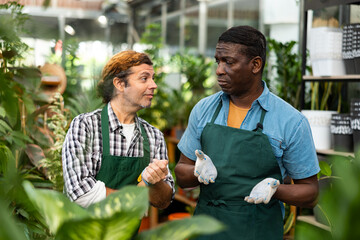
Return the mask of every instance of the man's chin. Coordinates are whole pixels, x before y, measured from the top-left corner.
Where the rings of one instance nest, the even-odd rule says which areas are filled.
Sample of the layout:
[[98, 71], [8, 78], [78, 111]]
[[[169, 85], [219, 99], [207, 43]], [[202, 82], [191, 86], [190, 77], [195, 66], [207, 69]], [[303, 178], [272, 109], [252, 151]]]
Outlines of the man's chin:
[[140, 105], [142, 109], [146, 108], [150, 108], [151, 107], [151, 103], [150, 103], [146, 105]]
[[222, 91], [227, 94], [230, 95], [231, 92], [227, 89], [225, 88], [221, 88]]

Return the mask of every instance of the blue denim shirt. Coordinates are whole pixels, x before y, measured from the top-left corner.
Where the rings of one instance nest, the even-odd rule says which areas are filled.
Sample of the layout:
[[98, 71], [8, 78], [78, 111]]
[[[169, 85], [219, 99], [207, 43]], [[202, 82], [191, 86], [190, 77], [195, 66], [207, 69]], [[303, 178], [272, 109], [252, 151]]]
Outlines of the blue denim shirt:
[[[274, 154], [278, 162], [283, 178], [287, 175], [294, 179], [303, 179], [317, 174], [320, 170], [309, 124], [306, 118], [298, 111], [289, 104], [269, 91], [264, 81], [264, 89], [260, 97], [254, 101], [243, 122], [240, 128], [247, 130], [254, 130], [260, 119], [262, 108], [267, 112], [263, 123], [263, 133], [268, 136]], [[196, 160], [195, 149], [201, 149], [200, 137], [204, 127], [211, 119], [219, 102], [222, 101], [222, 107], [215, 121], [215, 124], [226, 126], [229, 110], [229, 96], [225, 93], [221, 91], [198, 102], [191, 112], [187, 128], [178, 145], [179, 150], [189, 159]]]

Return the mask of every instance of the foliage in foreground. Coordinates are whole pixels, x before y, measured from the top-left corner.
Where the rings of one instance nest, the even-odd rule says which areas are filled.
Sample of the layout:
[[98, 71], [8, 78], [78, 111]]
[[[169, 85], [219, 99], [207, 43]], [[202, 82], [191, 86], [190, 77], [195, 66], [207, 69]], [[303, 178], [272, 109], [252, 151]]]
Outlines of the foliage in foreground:
[[[357, 156], [349, 161], [346, 159], [339, 157], [333, 159], [331, 168], [332, 168], [331, 184], [320, 196], [318, 205], [320, 205], [330, 227], [330, 231], [327, 231], [313, 225], [302, 222], [298, 222], [296, 226], [295, 239], [300, 240], [314, 239], [323, 240], [327, 240], [332, 239], [336, 240], [345, 239], [360, 239], [360, 217], [359, 219], [360, 210], [360, 152], [358, 152]], [[328, 168], [326, 172], [330, 172]]]
[[24, 182], [23, 185], [28, 196], [31, 202], [44, 218], [51, 232], [55, 235], [55, 239], [74, 240], [80, 239], [105, 240], [120, 239], [125, 240], [134, 238], [139, 239], [187, 239], [202, 234], [210, 234], [215, 233], [223, 229], [223, 225], [213, 218], [205, 216], [200, 216], [172, 222], [167, 222], [160, 227], [149, 231], [144, 231], [137, 235], [137, 230], [140, 224], [140, 220], [148, 210], [148, 189], [143, 187], [127, 186], [112, 194], [102, 201], [92, 205], [89, 208], [85, 209], [72, 202], [62, 194], [56, 191], [36, 189], [28, 182]]

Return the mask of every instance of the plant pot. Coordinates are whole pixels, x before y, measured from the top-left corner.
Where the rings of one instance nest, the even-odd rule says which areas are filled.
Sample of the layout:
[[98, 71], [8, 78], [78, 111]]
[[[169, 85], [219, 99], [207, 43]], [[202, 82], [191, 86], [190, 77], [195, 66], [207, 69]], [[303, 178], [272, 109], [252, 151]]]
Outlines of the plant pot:
[[359, 42], [360, 32], [360, 23], [356, 23], [358, 24], [354, 24], [354, 28], [353, 31], [355, 36], [357, 36], [357, 44], [353, 44], [353, 53], [355, 68], [355, 74], [360, 74], [360, 46]]
[[173, 213], [168, 215], [168, 219], [169, 221], [178, 220], [185, 218], [190, 218], [191, 216], [191, 214], [187, 212], [176, 212], [178, 213]]
[[310, 35], [309, 33], [310, 41], [309, 47], [310, 51], [310, 58], [312, 63], [313, 75], [316, 76], [331, 76], [344, 75], [346, 71], [345, 66], [343, 59], [342, 48], [342, 42], [343, 34], [340, 28], [328, 27], [317, 27], [310, 29]]
[[303, 110], [301, 111], [308, 120], [310, 125], [314, 142], [316, 150], [324, 150], [331, 149], [332, 144], [331, 137], [330, 127], [331, 119], [332, 114], [336, 114], [338, 112], [334, 111], [330, 111], [310, 110]]
[[352, 116], [351, 123], [351, 127], [353, 131], [353, 144], [354, 152], [357, 153], [360, 151], [360, 114], [356, 115], [358, 116]]
[[141, 221], [141, 223], [138, 231], [139, 233], [146, 230], [150, 229], [150, 217], [143, 217]]
[[353, 51], [353, 43], [354, 25], [352, 24], [347, 24], [343, 27], [342, 56], [345, 64], [346, 74], [355, 74], [356, 72], [354, 56]]
[[360, 109], [359, 111], [360, 105], [360, 99], [351, 99], [350, 111], [351, 121], [351, 127], [353, 131], [353, 147], [355, 154], [359, 152], [360, 150]]
[[353, 150], [353, 131], [351, 127], [351, 119], [350, 114], [333, 114], [331, 120], [331, 126], [330, 130], [332, 135], [333, 135], [333, 147], [335, 151], [348, 152], [352, 152]]

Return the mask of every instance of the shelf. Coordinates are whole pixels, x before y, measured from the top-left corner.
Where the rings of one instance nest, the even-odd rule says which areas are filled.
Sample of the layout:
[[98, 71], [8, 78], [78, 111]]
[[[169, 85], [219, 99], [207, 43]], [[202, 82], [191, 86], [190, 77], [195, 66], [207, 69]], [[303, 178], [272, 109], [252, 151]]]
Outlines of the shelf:
[[356, 80], [360, 81], [360, 75], [343, 75], [341, 76], [303, 76], [303, 80], [306, 81], [317, 81], [321, 80], [328, 81], [352, 81]]
[[304, 11], [311, 10], [319, 9], [336, 5], [349, 4], [355, 4], [359, 3], [359, 0], [328, 0], [324, 1], [324, 0], [321, 1], [305, 0]]
[[302, 221], [307, 223], [313, 225], [330, 232], [331, 231], [330, 227], [321, 223], [317, 222], [314, 216], [298, 216], [297, 219], [297, 221]]
[[[301, 46], [302, 60], [302, 65], [301, 69], [302, 75], [301, 92], [300, 109], [304, 109], [305, 105], [305, 88], [306, 82], [319, 82], [323, 81], [332, 82], [342, 82], [346, 83], [355, 82], [360, 82], [360, 74], [353, 75], [331, 76], [320, 76], [316, 77], [312, 76], [307, 76], [305, 75], [307, 67], [306, 68], [307, 59], [306, 61], [307, 56], [306, 51], [307, 53], [308, 25], [308, 20], [309, 10], [318, 10], [334, 6], [340, 6], [341, 11], [350, 11], [350, 5], [353, 4], [360, 5], [360, 0], [304, 0], [303, 2], [300, 19], [302, 19], [302, 30], [301, 35], [302, 42]], [[347, 21], [343, 15], [341, 20], [339, 16], [340, 25], [350, 21], [347, 18]]]
[[319, 154], [328, 155], [335, 155], [349, 157], [347, 156], [355, 157], [354, 153], [352, 152], [341, 152], [335, 151], [332, 149], [329, 149], [325, 150], [317, 150], [315, 151]]

